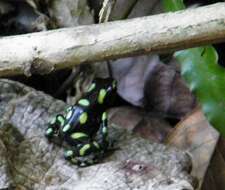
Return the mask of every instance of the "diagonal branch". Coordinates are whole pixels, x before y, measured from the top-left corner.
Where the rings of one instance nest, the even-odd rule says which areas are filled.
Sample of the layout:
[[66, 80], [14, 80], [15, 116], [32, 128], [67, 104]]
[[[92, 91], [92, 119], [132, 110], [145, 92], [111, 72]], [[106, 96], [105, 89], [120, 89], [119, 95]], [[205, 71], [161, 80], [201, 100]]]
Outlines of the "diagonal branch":
[[3, 38], [0, 39], [0, 76], [5, 76], [21, 74], [30, 75], [33, 73], [38, 73], [43, 74], [58, 69], [72, 67], [78, 64], [112, 59], [141, 54], [145, 54], [155, 52], [159, 53], [169, 51], [181, 49], [212, 43], [224, 41], [225, 37], [225, 3], [219, 3], [213, 5], [199, 8], [186, 10], [177, 12], [145, 17], [122, 21], [111, 22], [103, 24], [77, 27], [30, 34]]

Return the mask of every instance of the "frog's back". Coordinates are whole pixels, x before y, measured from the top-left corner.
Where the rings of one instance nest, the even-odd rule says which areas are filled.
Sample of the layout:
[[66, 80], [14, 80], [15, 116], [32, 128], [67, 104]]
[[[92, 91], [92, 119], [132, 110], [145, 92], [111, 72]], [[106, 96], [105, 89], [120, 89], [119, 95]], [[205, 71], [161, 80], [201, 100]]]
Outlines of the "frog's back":
[[66, 136], [70, 135], [74, 133], [81, 132], [86, 134], [89, 136], [93, 136], [98, 130], [100, 125], [102, 113], [106, 111], [107, 108], [112, 106], [114, 98], [116, 97], [116, 85], [115, 80], [111, 79], [113, 78], [103, 79], [98, 78], [93, 81], [87, 93], [78, 101], [76, 105], [70, 107], [67, 112], [66, 117], [66, 121], [64, 127], [61, 129], [65, 136]]

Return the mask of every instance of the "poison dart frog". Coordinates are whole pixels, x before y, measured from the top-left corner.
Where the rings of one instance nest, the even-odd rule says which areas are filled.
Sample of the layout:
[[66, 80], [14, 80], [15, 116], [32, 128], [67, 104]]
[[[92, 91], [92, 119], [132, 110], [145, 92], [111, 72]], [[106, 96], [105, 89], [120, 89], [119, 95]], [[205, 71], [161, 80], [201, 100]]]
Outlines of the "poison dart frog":
[[46, 131], [45, 135], [50, 141], [54, 141], [55, 138], [69, 145], [69, 148], [65, 151], [64, 155], [65, 159], [70, 161], [70, 162], [79, 166], [86, 166], [91, 165], [98, 162], [102, 157], [108, 148], [110, 143], [108, 137], [108, 125], [106, 109], [112, 106], [113, 101], [115, 98], [117, 93], [116, 86], [116, 81], [110, 78], [106, 79], [95, 79], [88, 90], [88, 92], [74, 105], [66, 108], [65, 113], [56, 115], [50, 122]]

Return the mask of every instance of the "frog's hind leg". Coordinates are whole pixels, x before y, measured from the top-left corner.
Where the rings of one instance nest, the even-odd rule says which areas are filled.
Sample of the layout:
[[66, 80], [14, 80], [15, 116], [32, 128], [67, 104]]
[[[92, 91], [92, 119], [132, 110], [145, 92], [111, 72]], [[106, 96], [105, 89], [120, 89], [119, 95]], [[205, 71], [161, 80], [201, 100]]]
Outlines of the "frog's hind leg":
[[65, 159], [69, 161], [74, 164], [81, 166], [86, 166], [91, 165], [97, 162], [97, 160], [96, 158], [100, 151], [100, 147], [98, 143], [96, 141], [92, 141], [90, 140], [91, 138], [87, 134], [80, 132], [76, 132], [72, 134], [71, 134], [68, 140], [72, 146], [71, 145], [70, 149], [66, 150], [64, 155]]

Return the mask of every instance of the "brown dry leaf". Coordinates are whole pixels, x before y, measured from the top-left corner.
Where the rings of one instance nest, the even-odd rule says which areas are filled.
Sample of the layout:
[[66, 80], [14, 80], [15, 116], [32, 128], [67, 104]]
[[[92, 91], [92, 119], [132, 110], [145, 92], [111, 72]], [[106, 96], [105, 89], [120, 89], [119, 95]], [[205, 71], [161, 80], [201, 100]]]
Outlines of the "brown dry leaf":
[[157, 116], [150, 115], [141, 109], [130, 107], [126, 106], [128, 107], [123, 107], [115, 108], [111, 109], [109, 113], [110, 121], [111, 125], [114, 126], [120, 126], [121, 128], [125, 128], [129, 131], [138, 134], [142, 137], [148, 139], [149, 139], [155, 142], [162, 142], [164, 141], [166, 136], [170, 133], [172, 129], [171, 127], [164, 119]]
[[111, 64], [112, 71], [114, 79], [116, 79], [118, 88], [118, 94], [124, 99], [130, 103], [136, 106], [143, 107], [149, 111], [156, 112], [162, 115], [176, 118], [180, 118], [190, 112], [194, 107], [196, 102], [194, 97], [189, 90], [182, 79], [178, 71], [174, 67], [166, 65], [162, 63], [157, 55], [152, 54], [148, 56], [141, 56], [119, 59], [115, 61]]
[[151, 68], [151, 73], [147, 76], [144, 87], [144, 107], [148, 110], [167, 115], [170, 117], [178, 118], [180, 119], [192, 111], [196, 104], [196, 100], [194, 96], [187, 87], [180, 74], [176, 67], [164, 64], [160, 61], [156, 66]]
[[202, 183], [214, 151], [219, 138], [218, 132], [212, 127], [210, 125], [200, 109], [196, 109], [194, 112], [179, 123], [177, 125], [174, 131], [169, 137], [167, 141], [167, 144], [178, 147], [179, 148], [188, 151], [192, 157], [193, 161], [193, 166], [192, 175], [198, 179], [199, 183], [199, 190]]
[[224, 138], [220, 138], [214, 154], [207, 172], [202, 186], [202, 190], [224, 190], [225, 188], [225, 151], [224, 153], [225, 145], [225, 140]]

